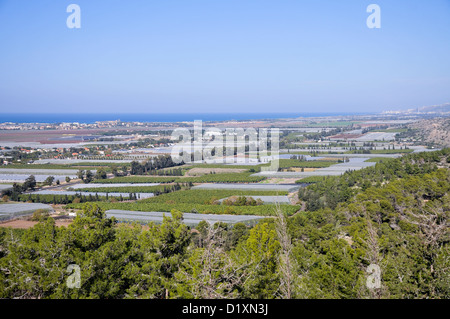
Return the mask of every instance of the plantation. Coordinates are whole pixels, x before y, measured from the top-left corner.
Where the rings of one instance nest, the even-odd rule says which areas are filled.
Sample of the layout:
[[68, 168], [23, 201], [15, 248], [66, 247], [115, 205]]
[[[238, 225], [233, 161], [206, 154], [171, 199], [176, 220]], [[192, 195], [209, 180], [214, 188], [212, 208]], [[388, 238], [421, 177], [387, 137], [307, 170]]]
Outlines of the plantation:
[[215, 168], [234, 169], [244, 169], [249, 170], [253, 169], [255, 173], [256, 172], [260, 172], [261, 166], [268, 166], [268, 164], [248, 165], [244, 165], [216, 164], [194, 164], [189, 166], [189, 168]]
[[303, 168], [322, 168], [329, 167], [333, 165], [338, 163], [338, 161], [301, 161], [293, 159], [280, 159], [279, 162], [279, 167], [282, 168], [296, 167]]
[[[156, 211], [169, 212], [174, 209], [184, 212], [196, 212], [205, 214], [209, 213], [222, 214], [244, 214], [270, 216], [275, 209], [273, 205], [251, 206], [242, 207], [236, 206], [232, 207], [220, 204], [219, 200], [225, 198], [232, 196], [251, 196], [264, 195], [269, 196], [284, 195], [288, 192], [272, 191], [250, 191], [228, 190], [183, 190], [149, 198], [140, 201], [136, 203], [98, 203], [99, 207], [106, 210], [112, 209], [116, 209], [138, 211]], [[295, 213], [299, 208], [298, 206], [282, 205], [282, 211], [289, 215]], [[69, 208], [80, 208], [81, 206], [73, 203]]]
[[378, 149], [376, 150], [351, 150], [344, 153], [347, 154], [392, 154], [407, 153], [411, 153], [415, 150], [411, 149]]
[[127, 176], [123, 177], [115, 177], [110, 179], [96, 180], [93, 181], [92, 184], [98, 183], [102, 184], [111, 183], [111, 184], [118, 183], [134, 183], [138, 184], [139, 183], [171, 183], [178, 179], [176, 177], [154, 176]]
[[205, 190], [191, 189], [162, 195], [157, 197], [150, 198], [140, 202], [165, 203], [170, 203], [174, 202], [179, 203], [189, 203], [210, 204], [217, 200], [231, 196], [242, 196], [263, 195], [270, 196], [283, 195], [287, 195], [287, 192], [279, 191], [252, 191], [244, 190], [246, 191], [238, 190]]
[[[100, 194], [82, 194], [78, 193], [79, 194], [50, 195], [52, 194], [23, 194], [19, 196], [18, 200], [24, 202], [38, 203], [53, 204], [62, 204], [79, 203], [92, 202], [114, 200], [114, 201], [135, 200], [135, 193], [127, 194], [110, 194], [101, 196]], [[138, 197], [136, 194], [136, 200]]]
[[112, 193], [116, 192], [131, 193], [167, 193], [171, 191], [179, 190], [183, 187], [178, 184], [170, 185], [146, 186], [137, 186], [115, 187], [94, 187], [96, 186], [91, 187], [77, 188], [77, 191], [86, 192], [105, 192]]
[[[169, 212], [175, 209], [182, 212], [205, 214], [225, 214], [248, 215], [273, 216], [275, 212], [275, 205], [245, 206], [207, 205], [209, 204], [191, 203], [151, 203], [147, 202], [143, 203], [137, 203], [127, 202], [123, 203], [97, 202], [93, 202], [96, 204], [102, 209], [106, 211], [112, 209], [148, 212]], [[286, 215], [291, 216], [300, 209], [298, 206], [286, 205], [281, 205], [280, 209]], [[69, 208], [81, 209], [84, 204], [70, 204], [66, 206]]]
[[180, 178], [175, 181], [177, 182], [192, 183], [250, 183], [259, 182], [267, 178], [263, 176], [251, 176], [252, 173], [222, 173], [220, 174], [209, 174], [202, 176], [194, 177], [190, 177]]

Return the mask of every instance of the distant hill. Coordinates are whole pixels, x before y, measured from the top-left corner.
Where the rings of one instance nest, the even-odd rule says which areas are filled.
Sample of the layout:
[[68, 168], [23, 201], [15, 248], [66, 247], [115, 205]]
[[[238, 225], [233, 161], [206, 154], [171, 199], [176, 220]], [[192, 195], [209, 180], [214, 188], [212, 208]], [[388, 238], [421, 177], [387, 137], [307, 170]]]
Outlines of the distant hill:
[[445, 103], [445, 104], [430, 106], [426, 106], [419, 108], [419, 112], [422, 113], [450, 113], [450, 103]]
[[416, 130], [417, 139], [418, 138], [424, 142], [443, 147], [450, 147], [450, 116], [445, 118], [438, 118], [422, 120], [408, 125], [409, 128]]
[[416, 108], [412, 108], [407, 110], [385, 111], [381, 113], [386, 114], [427, 114], [446, 115], [450, 115], [450, 103], [446, 103], [444, 104], [428, 106], [424, 106]]

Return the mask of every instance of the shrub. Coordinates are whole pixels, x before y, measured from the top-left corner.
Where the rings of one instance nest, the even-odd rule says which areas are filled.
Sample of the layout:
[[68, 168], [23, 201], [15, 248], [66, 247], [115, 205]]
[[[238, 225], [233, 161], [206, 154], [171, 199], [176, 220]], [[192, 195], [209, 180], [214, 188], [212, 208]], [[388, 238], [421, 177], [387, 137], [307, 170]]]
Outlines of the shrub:
[[37, 209], [33, 214], [31, 218], [32, 221], [38, 221], [42, 219], [42, 218], [46, 218], [49, 217], [49, 212], [47, 210], [43, 209]]

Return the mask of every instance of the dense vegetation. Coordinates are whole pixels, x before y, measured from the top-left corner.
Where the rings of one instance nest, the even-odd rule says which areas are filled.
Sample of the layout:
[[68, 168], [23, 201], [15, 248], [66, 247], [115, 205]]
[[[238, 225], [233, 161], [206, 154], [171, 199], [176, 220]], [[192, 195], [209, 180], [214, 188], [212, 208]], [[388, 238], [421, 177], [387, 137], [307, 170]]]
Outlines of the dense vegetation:
[[377, 163], [375, 166], [357, 171], [351, 171], [347, 172], [341, 176], [333, 177], [327, 177], [311, 186], [299, 190], [299, 198], [307, 203], [307, 210], [315, 211], [321, 208], [329, 208], [334, 209], [340, 203], [346, 201], [361, 190], [364, 190], [372, 186], [378, 188], [382, 185], [398, 178], [406, 177], [410, 175], [419, 175], [432, 172], [438, 170], [438, 164], [445, 164], [447, 159], [450, 154], [450, 149], [445, 149], [441, 151], [409, 154], [400, 158]]
[[[272, 218], [264, 219], [251, 229], [240, 223], [233, 226], [218, 224], [210, 227], [201, 222], [193, 233], [182, 221], [182, 212], [172, 211], [173, 218], [166, 217], [161, 225], [151, 223], [147, 226], [116, 224], [115, 220], [105, 218], [104, 211], [112, 203], [84, 204], [82, 213], [67, 227], [56, 227], [53, 218], [41, 216], [41, 222], [27, 230], [0, 229], [0, 298], [408, 298], [450, 298], [449, 218], [450, 212], [450, 172], [448, 167], [450, 150], [446, 149], [439, 152], [412, 154], [338, 177], [329, 177], [305, 188], [299, 195], [308, 208], [288, 218], [272, 205], [250, 206], [215, 205], [214, 197], [224, 198], [226, 191], [209, 191], [189, 190], [175, 192], [148, 199], [138, 205], [164, 205], [175, 208], [179, 205], [238, 209], [247, 214], [257, 209], [270, 208]], [[380, 288], [371, 288], [367, 284], [371, 265], [379, 266], [381, 278]], [[80, 287], [75, 290], [66, 284], [71, 279], [70, 265], [78, 265], [80, 270]], [[138, 203], [115, 203], [123, 207]], [[180, 204], [170, 203], [174, 197]], [[281, 209], [295, 206], [281, 205]]]

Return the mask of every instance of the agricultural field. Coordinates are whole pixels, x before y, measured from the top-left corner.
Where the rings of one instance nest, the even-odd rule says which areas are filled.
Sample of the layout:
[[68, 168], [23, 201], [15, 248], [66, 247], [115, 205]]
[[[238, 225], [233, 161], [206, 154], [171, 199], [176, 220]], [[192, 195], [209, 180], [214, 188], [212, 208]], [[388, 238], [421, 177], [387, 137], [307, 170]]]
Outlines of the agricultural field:
[[[163, 193], [168, 192], [175, 188], [175, 185], [160, 185], [144, 186], [133, 184], [125, 184], [129, 186], [125, 186], [105, 187], [109, 184], [106, 184], [101, 187], [94, 187], [96, 186], [90, 187], [85, 185], [84, 189], [82, 187], [75, 189], [79, 192], [96, 192], [121, 193], [119, 192], [126, 193], [154, 193], [158, 192]], [[112, 184], [115, 185], [121, 185], [119, 184]]]
[[241, 173], [249, 171], [247, 170], [249, 169], [228, 168], [204, 168], [194, 167], [194, 168], [187, 170], [185, 174], [186, 177], [190, 177], [203, 176], [209, 174], [215, 174], [234, 173]]
[[231, 173], [211, 174], [195, 177], [185, 177], [177, 179], [176, 182], [185, 183], [252, 183], [259, 182], [267, 178], [263, 176], [251, 176], [252, 173], [244, 173]]
[[338, 163], [338, 160], [332, 160], [322, 161], [318, 160], [312, 161], [301, 161], [294, 159], [281, 159], [280, 158], [279, 163], [280, 168], [288, 168], [292, 167], [301, 168], [322, 168], [329, 167], [333, 165]]
[[[288, 196], [272, 196], [256, 195], [250, 196], [248, 195], [244, 195], [244, 197], [249, 198], [256, 200], [260, 200], [262, 203], [267, 204], [290, 204], [290, 200], [289, 200]], [[231, 198], [232, 197], [228, 197], [226, 198], [221, 199], [218, 201], [222, 203], [226, 200]]]
[[115, 188], [121, 188], [121, 189], [129, 187], [149, 187], [158, 186], [161, 184], [159, 183], [114, 183], [116, 184], [110, 183], [101, 184], [99, 183], [93, 183], [89, 184], [78, 184], [72, 185], [67, 189], [70, 190], [83, 190], [88, 188], [90, 189], [94, 189]]
[[[28, 175], [24, 174], [0, 174], [0, 182], [17, 183], [23, 183], [31, 174]], [[75, 175], [52, 175], [54, 174], [48, 175], [37, 175], [33, 174], [36, 180], [36, 182], [44, 182], [49, 176], [53, 176], [55, 179], [55, 181], [58, 180], [62, 183], [64, 181], [66, 177], [68, 177], [72, 179], [76, 179], [78, 177]]]
[[7, 184], [0, 184], [0, 191], [6, 190], [12, 188], [13, 185]]
[[[248, 225], [253, 224], [265, 217], [250, 215], [229, 215], [203, 214], [183, 213], [183, 223], [192, 226], [198, 225], [202, 220], [212, 224], [219, 222], [230, 224], [241, 223]], [[131, 221], [145, 223], [153, 222], [157, 224], [162, 223], [164, 216], [170, 217], [173, 215], [169, 212], [144, 212], [120, 210], [111, 209], [111, 210], [106, 211], [106, 216], [110, 218], [113, 217], [120, 221], [130, 222]]]
[[37, 210], [44, 209], [42, 210], [53, 211], [53, 209], [51, 206], [39, 203], [4, 203], [0, 205], [0, 220], [7, 220], [27, 215], [30, 215]]
[[363, 150], [365, 151], [357, 150], [351, 150], [344, 153], [346, 154], [392, 154], [400, 154], [411, 153], [415, 150], [411, 149], [379, 149], [375, 150]]
[[248, 184], [212, 184], [208, 183], [206, 184], [197, 185], [191, 188], [193, 189], [206, 190], [232, 190], [255, 191], [274, 191], [281, 195], [284, 193], [293, 192], [295, 191], [300, 187], [295, 185], [289, 184], [267, 184], [263, 183], [253, 184], [252, 183]]
[[[184, 212], [192, 212], [204, 214], [222, 214], [253, 215], [270, 216], [274, 214], [275, 209], [275, 205], [245, 206], [233, 206], [221, 205], [218, 200], [232, 196], [255, 196], [260, 195], [271, 196], [284, 195], [276, 191], [250, 191], [228, 190], [184, 190], [160, 195], [142, 200], [135, 203], [130, 202], [120, 203], [98, 202], [99, 207], [106, 210], [113, 209], [140, 211], [169, 212], [174, 209]], [[299, 210], [299, 206], [289, 205], [282, 205], [281, 208], [284, 213], [288, 215], [292, 215]], [[82, 204], [69, 204], [68, 208], [80, 208]]]
[[[30, 194], [33, 195], [37, 195], [66, 196], [64, 195], [70, 196], [74, 196], [81, 193], [80, 191], [67, 191], [47, 190], [43, 190], [39, 191], [36, 191]], [[135, 193], [135, 192], [109, 192], [104, 191], [102, 192], [82, 192], [82, 195], [87, 196], [92, 195], [90, 196], [108, 197], [106, 196], [113, 197], [121, 197], [121, 196], [125, 198], [129, 197], [130, 193]], [[155, 194], [147, 192], [145, 193], [137, 193], [135, 194], [139, 197], [137, 198], [143, 199], [153, 197], [154, 195]], [[26, 194], [22, 195], [26, 197]]]
[[95, 180], [90, 184], [112, 184], [127, 183], [131, 184], [148, 183], [171, 183], [179, 179], [177, 178], [179, 177], [165, 176], [127, 176], [123, 177], [116, 177], [109, 179]]
[[[0, 175], [13, 174], [24, 174], [29, 176], [30, 175], [45, 175], [49, 176], [56, 175], [76, 175], [78, 171], [79, 170], [73, 169], [50, 169], [26, 168], [22, 169], [12, 168], [0, 168]], [[96, 174], [96, 170], [93, 170], [92, 173]]]

